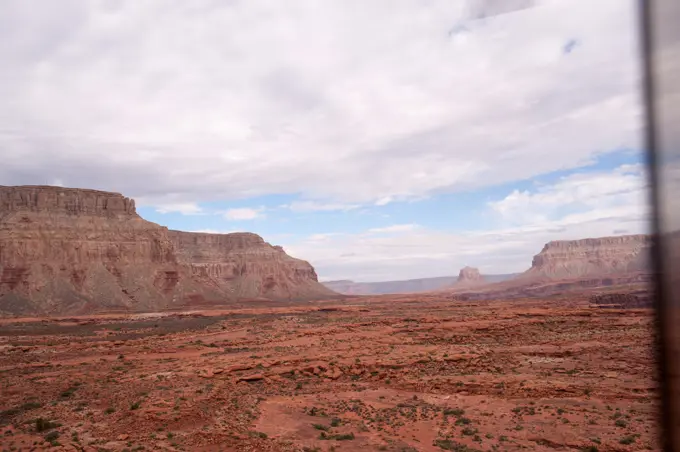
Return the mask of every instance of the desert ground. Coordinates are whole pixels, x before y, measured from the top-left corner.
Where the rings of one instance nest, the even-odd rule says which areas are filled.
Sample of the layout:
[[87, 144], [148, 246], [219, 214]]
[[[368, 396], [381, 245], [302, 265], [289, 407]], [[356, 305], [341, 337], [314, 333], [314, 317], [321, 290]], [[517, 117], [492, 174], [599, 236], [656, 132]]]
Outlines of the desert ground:
[[227, 309], [140, 315], [116, 314], [66, 318], [0, 319], [0, 450], [47, 450], [122, 451], [146, 450], [181, 451], [462, 451], [564, 450], [605, 451], [659, 450], [656, 435], [657, 387], [654, 368], [652, 311], [644, 309], [604, 309], [590, 306], [585, 298], [468, 302], [448, 300], [433, 295], [376, 297], [300, 304], [253, 303]]

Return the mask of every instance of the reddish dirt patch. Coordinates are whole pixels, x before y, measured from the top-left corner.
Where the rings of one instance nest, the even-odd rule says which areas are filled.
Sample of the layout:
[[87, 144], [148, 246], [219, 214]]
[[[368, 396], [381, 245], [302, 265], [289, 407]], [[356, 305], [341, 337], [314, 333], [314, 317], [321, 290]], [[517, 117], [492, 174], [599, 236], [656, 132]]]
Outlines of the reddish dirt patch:
[[345, 303], [272, 306], [186, 314], [134, 315], [5, 320], [0, 323], [0, 447], [6, 450], [40, 450], [60, 447], [67, 450], [302, 451], [443, 451], [583, 450], [614, 451], [659, 450], [655, 435], [657, 397], [652, 358], [652, 314], [647, 309], [598, 309], [583, 301], [455, 302], [424, 296], [349, 300]]

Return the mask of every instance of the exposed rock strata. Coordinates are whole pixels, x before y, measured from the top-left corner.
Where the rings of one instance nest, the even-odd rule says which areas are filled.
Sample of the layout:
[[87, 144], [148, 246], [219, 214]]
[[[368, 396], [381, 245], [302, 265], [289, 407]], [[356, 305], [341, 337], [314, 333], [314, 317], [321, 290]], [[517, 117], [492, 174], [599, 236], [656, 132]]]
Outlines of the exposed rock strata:
[[532, 267], [523, 276], [550, 280], [620, 274], [643, 271], [648, 270], [649, 255], [651, 243], [651, 235], [627, 235], [621, 236], [607, 237], [568, 241], [553, 241], [546, 244], [540, 253], [533, 258]]
[[333, 294], [317, 282], [313, 268], [305, 262], [287, 256], [280, 247], [273, 247], [254, 234], [230, 234], [220, 235], [179, 233], [145, 220], [136, 213], [134, 201], [119, 194], [92, 190], [40, 186], [0, 187], [0, 313], [26, 314], [75, 313], [117, 309], [132, 310], [156, 310], [199, 303], [216, 303], [243, 298], [267, 297], [274, 299], [308, 298]]
[[316, 272], [308, 262], [290, 257], [280, 246], [271, 246], [258, 235], [250, 233], [217, 234], [193, 233], [178, 231], [169, 231], [169, 235], [177, 250], [179, 259], [190, 266], [193, 275], [213, 281], [221, 288], [240, 298], [249, 298], [262, 297], [276, 299], [295, 299], [328, 296], [332, 292], [319, 283]]

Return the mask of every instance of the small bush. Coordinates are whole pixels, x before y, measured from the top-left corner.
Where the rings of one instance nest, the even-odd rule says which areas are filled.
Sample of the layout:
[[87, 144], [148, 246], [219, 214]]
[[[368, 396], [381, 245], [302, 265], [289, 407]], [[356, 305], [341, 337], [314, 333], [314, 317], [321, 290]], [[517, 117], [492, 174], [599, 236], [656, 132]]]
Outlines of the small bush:
[[433, 446], [436, 446], [444, 450], [452, 451], [457, 452], [479, 452], [478, 449], [471, 448], [467, 446], [448, 439], [438, 439], [433, 442]]
[[462, 416], [465, 412], [463, 409], [457, 408], [452, 408], [448, 409], [445, 409], [444, 411], [444, 415]]
[[58, 427], [60, 424], [52, 422], [41, 417], [35, 420], [35, 425], [37, 433], [38, 432], [42, 432]]
[[71, 387], [61, 393], [61, 397], [64, 398], [70, 398], [75, 392], [78, 388], [76, 387]]
[[318, 430], [327, 431], [329, 430], [329, 427], [325, 425], [321, 424], [312, 424], [313, 427]]
[[325, 432], [321, 432], [318, 438], [318, 439], [323, 440], [335, 440], [339, 441], [352, 440], [356, 439], [353, 433], [345, 434], [339, 434], [329, 435]]
[[111, 414], [116, 411], [115, 410], [113, 407], [108, 407], [105, 411], [106, 414]]
[[131, 410], [136, 410], [140, 408], [141, 404], [142, 403], [138, 401], [131, 404], [130, 409]]
[[635, 442], [636, 438], [633, 436], [625, 436], [619, 440], [619, 443], [625, 445], [629, 445]]
[[45, 441], [49, 442], [53, 442], [56, 441], [59, 436], [59, 432], [55, 431], [53, 431], [44, 436]]
[[43, 405], [37, 402], [27, 402], [20, 407], [21, 410], [26, 411], [39, 408]]
[[618, 427], [624, 428], [628, 425], [627, 424], [624, 419], [618, 419], [617, 421], [616, 419], [615, 425]]

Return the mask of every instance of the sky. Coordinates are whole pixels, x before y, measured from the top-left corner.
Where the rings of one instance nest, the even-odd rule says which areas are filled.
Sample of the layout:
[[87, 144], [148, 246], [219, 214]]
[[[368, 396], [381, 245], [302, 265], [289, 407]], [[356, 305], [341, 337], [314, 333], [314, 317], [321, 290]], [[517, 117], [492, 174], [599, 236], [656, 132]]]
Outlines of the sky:
[[499, 14], [467, 1], [443, 0], [289, 0], [98, 1], [68, 0], [49, 2], [6, 0], [0, 3], [0, 185], [45, 184], [116, 191], [135, 199], [141, 216], [174, 229], [223, 233], [249, 230], [314, 265], [321, 280], [380, 281], [452, 275], [467, 264], [489, 274], [520, 272], [531, 266], [531, 259], [547, 241], [647, 232], [646, 181], [642, 144], [642, 114], [635, 3], [631, 0], [536, 0], [533, 6]]

